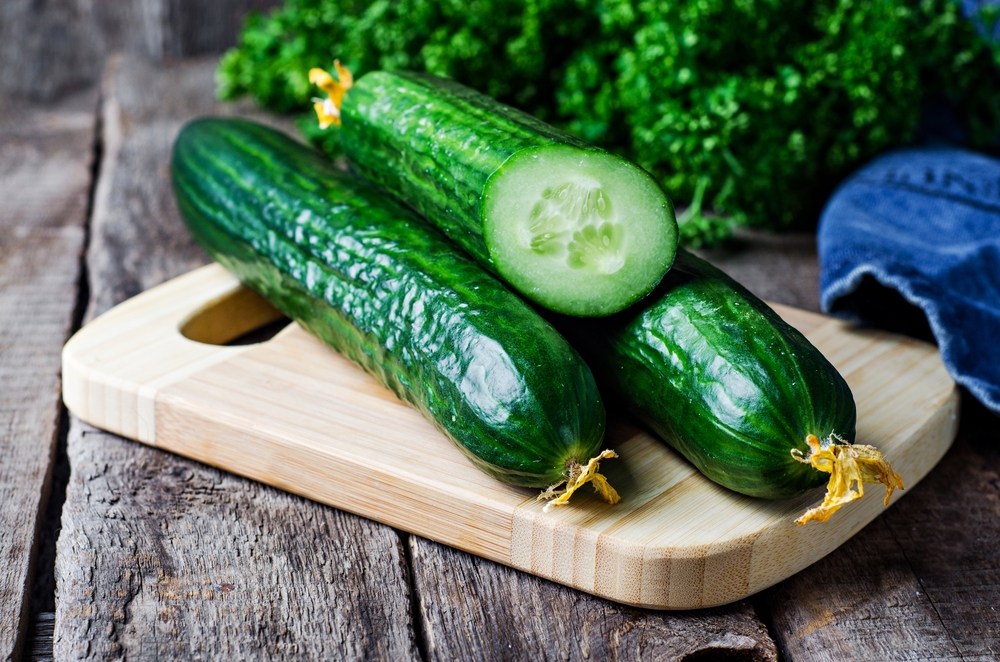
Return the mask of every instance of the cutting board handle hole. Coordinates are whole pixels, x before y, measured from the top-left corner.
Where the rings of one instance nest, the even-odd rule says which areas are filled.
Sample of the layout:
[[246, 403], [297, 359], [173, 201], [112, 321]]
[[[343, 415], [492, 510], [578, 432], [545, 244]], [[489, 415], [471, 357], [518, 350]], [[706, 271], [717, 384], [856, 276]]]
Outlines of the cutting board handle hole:
[[242, 345], [255, 344], [267, 341], [289, 324], [290, 320], [258, 294], [247, 288], [240, 286], [232, 291], [207, 303], [180, 324], [180, 332], [184, 337], [200, 343], [216, 345]]

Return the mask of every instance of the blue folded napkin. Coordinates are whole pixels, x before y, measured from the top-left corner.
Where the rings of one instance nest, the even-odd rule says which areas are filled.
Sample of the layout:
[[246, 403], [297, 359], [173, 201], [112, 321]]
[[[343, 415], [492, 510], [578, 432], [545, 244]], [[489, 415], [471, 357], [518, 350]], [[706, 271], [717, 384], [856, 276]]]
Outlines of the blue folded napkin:
[[893, 318], [906, 314], [883, 290], [889, 287], [922, 311], [939, 346], [944, 363], [956, 382], [965, 386], [983, 405], [1000, 414], [1000, 160], [956, 148], [916, 148], [894, 151], [875, 160], [846, 180], [828, 201], [821, 217], [817, 241], [821, 265], [820, 292], [824, 311], [892, 326]]

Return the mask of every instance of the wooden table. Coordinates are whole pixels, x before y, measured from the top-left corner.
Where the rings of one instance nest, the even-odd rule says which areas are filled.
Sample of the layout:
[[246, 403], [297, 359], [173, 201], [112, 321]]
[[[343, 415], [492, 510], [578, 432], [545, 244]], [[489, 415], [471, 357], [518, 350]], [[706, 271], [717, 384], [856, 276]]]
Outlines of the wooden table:
[[[66, 414], [59, 399], [59, 351], [74, 329], [126, 298], [208, 261], [178, 220], [167, 169], [172, 141], [184, 121], [201, 114], [244, 114], [287, 128], [287, 120], [263, 115], [246, 104], [227, 106], [213, 101], [213, 58], [156, 65], [134, 56], [110, 61], [102, 85], [45, 104], [5, 101], [0, 110], [0, 444], [0, 659], [119, 659], [242, 659], [793, 660], [993, 660], [1000, 651], [1000, 421], [965, 396], [962, 429], [950, 453], [926, 479], [842, 548], [796, 576], [748, 600], [720, 608], [686, 612], [651, 612], [617, 605], [173, 455], [101, 432]], [[762, 297], [816, 310], [817, 265], [812, 237], [747, 235], [735, 248], [707, 255]]]

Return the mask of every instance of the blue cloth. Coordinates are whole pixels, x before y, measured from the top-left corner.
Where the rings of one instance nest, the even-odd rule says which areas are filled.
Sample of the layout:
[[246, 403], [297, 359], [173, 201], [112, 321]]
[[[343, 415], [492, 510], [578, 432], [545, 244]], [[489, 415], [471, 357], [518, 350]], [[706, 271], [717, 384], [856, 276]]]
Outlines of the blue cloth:
[[996, 6], [1000, 5], [1000, 0], [962, 0], [961, 5], [963, 15], [972, 21], [982, 36], [996, 40], [1000, 40], [1000, 21], [995, 22], [991, 33], [982, 19], [981, 13], [987, 6]]
[[830, 198], [821, 216], [818, 239], [821, 268], [820, 291], [823, 310], [840, 314], [860, 309], [851, 298], [860, 296], [858, 290], [866, 275], [895, 290], [924, 313], [939, 346], [944, 363], [956, 382], [965, 386], [983, 405], [1000, 414], [1000, 160], [956, 148], [916, 148], [896, 151], [880, 157], [851, 176]]

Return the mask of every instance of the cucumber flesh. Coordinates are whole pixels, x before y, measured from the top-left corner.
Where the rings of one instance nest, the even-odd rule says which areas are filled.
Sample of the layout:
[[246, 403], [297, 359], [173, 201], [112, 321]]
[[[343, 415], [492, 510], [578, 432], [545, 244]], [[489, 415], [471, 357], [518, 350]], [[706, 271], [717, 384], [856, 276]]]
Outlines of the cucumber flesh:
[[484, 268], [498, 275], [525, 297], [550, 310], [578, 317], [603, 316], [625, 309], [649, 293], [670, 267], [676, 251], [677, 227], [671, 203], [657, 182], [640, 167], [588, 144], [533, 117], [451, 81], [416, 73], [375, 71], [358, 79], [343, 98], [341, 136], [345, 153], [360, 173], [409, 205], [458, 244]]
[[517, 153], [489, 178], [484, 192], [483, 213], [484, 238], [494, 266], [513, 287], [545, 307], [583, 316], [599, 316], [616, 312], [632, 293], [650, 291], [670, 266], [676, 247], [677, 237], [671, 204], [655, 181], [642, 169], [610, 153], [563, 144], [531, 148]]

